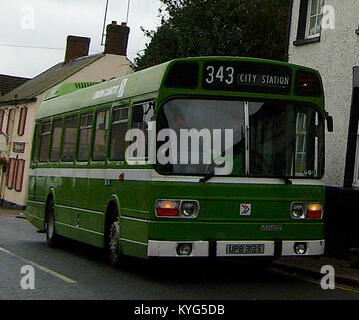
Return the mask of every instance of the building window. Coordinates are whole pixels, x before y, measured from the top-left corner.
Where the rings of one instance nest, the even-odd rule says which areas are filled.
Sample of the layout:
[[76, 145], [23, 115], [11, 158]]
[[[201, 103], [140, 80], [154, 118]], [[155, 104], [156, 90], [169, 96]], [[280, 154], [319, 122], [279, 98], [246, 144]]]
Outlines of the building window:
[[109, 111], [101, 111], [96, 113], [95, 140], [94, 138], [93, 160], [96, 161], [104, 161], [106, 156], [106, 142], [108, 133]]
[[301, 45], [320, 41], [321, 25], [322, 24], [323, 12], [324, 0], [301, 0], [299, 10], [298, 28], [297, 33], [297, 38], [295, 42], [294, 40], [294, 45]]
[[75, 150], [77, 134], [77, 116], [73, 117], [70, 117], [65, 119], [64, 140], [61, 160], [65, 162], [72, 162], [74, 159]]
[[23, 107], [22, 109], [21, 107], [20, 113], [18, 125], [18, 135], [22, 136], [23, 134], [24, 136], [26, 122], [27, 114], [27, 107]]
[[8, 171], [6, 183], [6, 186], [11, 189], [13, 188], [13, 180], [15, 169], [15, 167], [16, 159], [12, 158], [10, 158], [9, 161]]
[[308, 10], [307, 33], [307, 37], [315, 37], [320, 35], [321, 30], [321, 26], [323, 15], [322, 9], [324, 4], [324, 0], [311, 0], [309, 1], [308, 2]]
[[23, 180], [24, 174], [25, 160], [19, 159], [17, 159], [16, 162], [16, 171], [14, 177], [14, 187], [16, 191], [22, 191]]
[[10, 158], [10, 163], [9, 163], [7, 179], [6, 183], [7, 187], [11, 189], [15, 189], [17, 191], [22, 191], [23, 183], [24, 172], [25, 164], [25, 160], [13, 158]]
[[5, 109], [1, 109], [0, 112], [0, 132], [3, 132], [3, 126], [5, 114]]
[[15, 113], [15, 109], [9, 109], [8, 114], [7, 124], [6, 133], [9, 137], [12, 133], [13, 126], [14, 122]]

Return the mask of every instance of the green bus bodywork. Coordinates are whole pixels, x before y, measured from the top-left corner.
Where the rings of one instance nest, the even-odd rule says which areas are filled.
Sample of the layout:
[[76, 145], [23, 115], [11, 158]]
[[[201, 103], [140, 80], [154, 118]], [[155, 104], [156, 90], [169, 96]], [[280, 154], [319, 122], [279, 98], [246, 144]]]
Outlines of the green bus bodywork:
[[[56, 218], [55, 230], [57, 234], [104, 248], [106, 217], [111, 208], [117, 206], [120, 222], [120, 245], [123, 254], [147, 258], [149, 241], [188, 242], [205, 241], [212, 244], [218, 241], [272, 241], [276, 243], [284, 241], [318, 241], [324, 246], [324, 224], [322, 219], [305, 220], [293, 220], [290, 215], [290, 209], [293, 202], [304, 203], [324, 203], [324, 186], [319, 179], [293, 179], [293, 184], [286, 184], [281, 178], [271, 179], [229, 177], [215, 178], [203, 184], [197, 181], [202, 177], [190, 176], [163, 175], [155, 171], [154, 165], [129, 165], [124, 161], [110, 161], [109, 156], [111, 129], [109, 125], [106, 157], [104, 161], [77, 162], [65, 162], [35, 161], [34, 146], [30, 168], [29, 187], [26, 217], [37, 229], [46, 230], [45, 218], [46, 205], [52, 197], [55, 206]], [[36, 125], [64, 117], [106, 109], [110, 110], [109, 124], [112, 122], [112, 109], [117, 106], [131, 106], [127, 126], [131, 126], [132, 104], [154, 100], [156, 116], [166, 101], [183, 98], [229, 99], [285, 101], [289, 103], [306, 103], [314, 106], [318, 113], [325, 117], [324, 96], [299, 96], [294, 94], [295, 79], [294, 75], [297, 70], [303, 70], [321, 77], [314, 70], [281, 62], [246, 58], [221, 57], [179, 59], [119, 78], [81, 88], [67, 84], [65, 89], [56, 88], [46, 97], [37, 114]], [[281, 94], [212, 90], [202, 89], [203, 64], [209, 61], [239, 61], [288, 67], [293, 72], [290, 93], [286, 95]], [[154, 206], [157, 199], [193, 199], [198, 201], [200, 207], [198, 219], [169, 219], [156, 216]], [[199, 66], [199, 77], [196, 89], [176, 88], [166, 88], [164, 80], [173, 63], [195, 61]], [[239, 216], [239, 208], [242, 203], [251, 204], [251, 216]], [[124, 79], [127, 79], [122, 96], [118, 97]], [[95, 136], [92, 131], [92, 145]], [[78, 136], [75, 153], [77, 154]]]

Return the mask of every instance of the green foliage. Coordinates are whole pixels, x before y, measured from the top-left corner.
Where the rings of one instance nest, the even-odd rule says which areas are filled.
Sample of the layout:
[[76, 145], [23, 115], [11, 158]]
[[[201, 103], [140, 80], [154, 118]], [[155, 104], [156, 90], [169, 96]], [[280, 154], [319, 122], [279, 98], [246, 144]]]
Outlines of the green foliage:
[[145, 34], [150, 40], [142, 54], [134, 59], [138, 70], [180, 57], [209, 56], [247, 56], [281, 60], [285, 59], [287, 35], [289, 0], [162, 0], [166, 11], [160, 10], [161, 26], [155, 31], [143, 30]]

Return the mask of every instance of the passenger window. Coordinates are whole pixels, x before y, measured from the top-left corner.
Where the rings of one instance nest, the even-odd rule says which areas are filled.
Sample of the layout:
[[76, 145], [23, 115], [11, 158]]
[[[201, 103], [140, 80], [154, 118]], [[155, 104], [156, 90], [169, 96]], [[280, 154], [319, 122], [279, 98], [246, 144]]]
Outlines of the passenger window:
[[41, 137], [41, 141], [40, 158], [40, 162], [43, 162], [47, 161], [48, 157], [49, 146], [50, 136], [50, 129], [51, 127], [50, 122], [47, 122], [42, 124]]
[[95, 137], [94, 144], [93, 155], [92, 159], [95, 161], [104, 161], [106, 157], [106, 143], [108, 132], [109, 111], [107, 110], [105, 111], [100, 111], [96, 113]]
[[91, 132], [93, 120], [93, 115], [91, 114], [86, 114], [81, 116], [80, 121], [79, 143], [78, 154], [77, 160], [80, 161], [88, 161], [89, 159], [89, 153], [91, 141]]
[[[148, 158], [148, 124], [151, 120], [154, 114], [154, 101], [142, 103], [133, 106], [132, 115], [132, 120], [131, 129], [140, 129], [144, 134], [145, 139], [144, 144], [145, 144], [144, 148], [138, 147], [136, 148], [134, 156], [136, 157], [143, 158], [137, 154], [137, 150], [144, 150], [144, 154], [145, 158], [144, 160]], [[131, 141], [131, 144], [137, 143], [134, 137]]]
[[50, 161], [55, 162], [59, 160], [60, 158], [61, 137], [62, 131], [63, 119], [58, 119], [53, 121], [52, 134], [51, 152], [50, 155]]
[[129, 107], [123, 107], [121, 108], [117, 108], [113, 110], [112, 130], [111, 139], [110, 160], [125, 161], [125, 150], [126, 144], [125, 137], [127, 130], [128, 123], [128, 119]]
[[72, 162], [74, 159], [75, 147], [76, 143], [77, 131], [77, 116], [73, 116], [65, 119], [64, 136], [64, 138], [62, 154], [61, 160], [64, 162]]
[[42, 128], [40, 124], [36, 124], [35, 131], [34, 141], [33, 148], [32, 160], [37, 162], [39, 159], [39, 150], [40, 142], [41, 132], [41, 128]]

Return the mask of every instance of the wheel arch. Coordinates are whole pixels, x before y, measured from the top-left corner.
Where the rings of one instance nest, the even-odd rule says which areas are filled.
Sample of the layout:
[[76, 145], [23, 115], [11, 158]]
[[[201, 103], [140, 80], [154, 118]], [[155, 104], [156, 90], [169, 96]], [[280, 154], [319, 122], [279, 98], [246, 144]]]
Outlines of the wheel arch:
[[46, 199], [45, 205], [44, 222], [44, 227], [46, 228], [48, 212], [48, 207], [51, 199], [52, 199], [55, 205], [56, 201], [55, 192], [53, 188], [50, 188]]
[[120, 218], [120, 202], [118, 196], [115, 194], [111, 194], [110, 198], [109, 198], [105, 213], [104, 229], [104, 233], [105, 237], [107, 236], [107, 232], [111, 216], [114, 210], [117, 210], [118, 215]]

